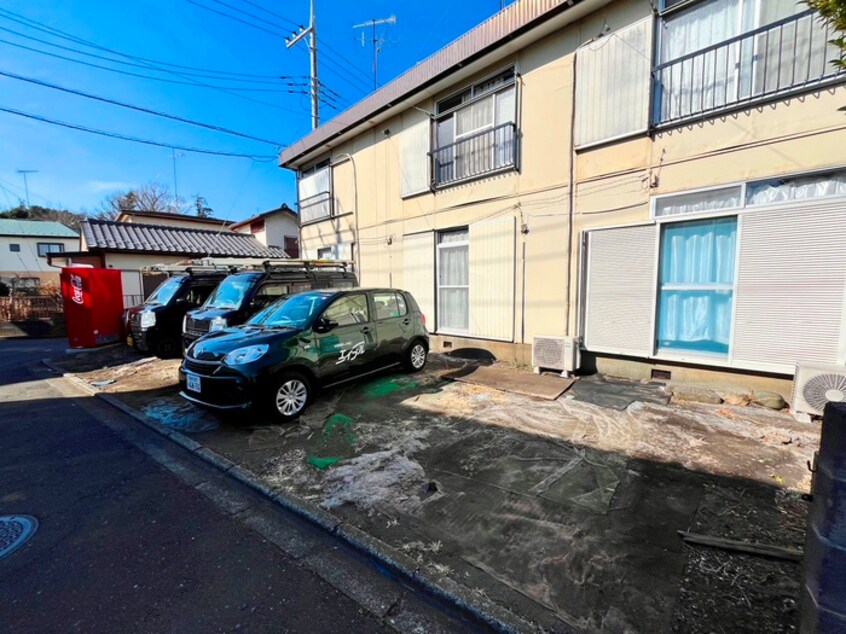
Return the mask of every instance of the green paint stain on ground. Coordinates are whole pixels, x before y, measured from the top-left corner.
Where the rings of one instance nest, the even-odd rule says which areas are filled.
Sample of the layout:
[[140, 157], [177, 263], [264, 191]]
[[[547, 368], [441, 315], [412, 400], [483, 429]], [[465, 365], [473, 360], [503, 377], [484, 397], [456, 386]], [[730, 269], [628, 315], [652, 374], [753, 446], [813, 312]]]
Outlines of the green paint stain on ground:
[[322, 433], [324, 439], [328, 440], [332, 438], [336, 433], [342, 435], [350, 445], [356, 439], [351, 429], [353, 422], [351, 418], [345, 415], [336, 413], [330, 416], [324, 425]]
[[343, 414], [335, 413], [330, 416], [324, 424], [322, 432], [318, 439], [317, 445], [306, 458], [306, 463], [320, 470], [325, 470], [340, 460], [354, 455], [352, 445], [355, 440], [355, 436], [352, 429], [354, 422], [352, 418]]
[[380, 398], [388, 396], [396, 392], [419, 386], [417, 382], [404, 380], [396, 377], [386, 377], [372, 382], [367, 385], [364, 392], [365, 397], [370, 398]]
[[319, 470], [324, 470], [331, 466], [342, 458], [339, 456], [335, 456], [322, 458], [314, 456], [309, 456], [306, 460], [307, 464], [312, 466]]

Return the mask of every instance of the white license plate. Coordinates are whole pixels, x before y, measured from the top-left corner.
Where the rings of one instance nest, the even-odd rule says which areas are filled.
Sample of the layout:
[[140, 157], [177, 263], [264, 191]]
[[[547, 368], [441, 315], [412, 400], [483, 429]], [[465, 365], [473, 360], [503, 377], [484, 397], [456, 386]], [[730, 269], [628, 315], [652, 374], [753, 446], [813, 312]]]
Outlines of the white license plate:
[[186, 386], [188, 390], [196, 392], [201, 392], [200, 377], [196, 375], [190, 374], [186, 374]]

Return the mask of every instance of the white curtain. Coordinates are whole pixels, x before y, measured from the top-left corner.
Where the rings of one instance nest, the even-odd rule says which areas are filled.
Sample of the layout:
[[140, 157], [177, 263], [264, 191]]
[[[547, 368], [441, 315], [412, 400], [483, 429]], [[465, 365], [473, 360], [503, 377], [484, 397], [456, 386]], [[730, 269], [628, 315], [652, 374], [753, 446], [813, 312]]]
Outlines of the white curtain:
[[442, 329], [464, 331], [469, 328], [469, 261], [468, 230], [441, 233], [439, 237], [438, 290], [438, 327]]
[[799, 201], [828, 196], [846, 195], [846, 171], [834, 174], [826, 174], [786, 179], [777, 179], [755, 183], [750, 183], [747, 187], [747, 205], [771, 204], [789, 201]]
[[734, 279], [735, 274], [737, 218], [723, 218], [715, 220], [668, 224], [662, 229], [658, 337], [658, 349], [688, 351], [727, 355], [730, 337]]
[[[670, 120], [680, 118], [699, 111], [716, 108], [734, 100], [736, 92], [735, 64], [737, 55], [737, 45], [732, 45], [674, 64], [664, 69], [661, 75], [661, 120]], [[669, 17], [662, 22], [661, 41], [661, 62], [666, 63], [738, 35], [740, 0], [715, 0], [711, 2], [703, 2]]]
[[667, 197], [656, 200], [655, 208], [655, 217], [662, 217], [716, 211], [726, 209], [739, 208], [742, 202], [740, 185], [732, 187]]
[[[494, 169], [508, 166], [514, 163], [514, 127], [503, 127], [496, 130], [494, 141], [495, 148]], [[516, 86], [496, 94], [495, 113], [495, 120], [494, 125], [498, 127], [516, 120]]]

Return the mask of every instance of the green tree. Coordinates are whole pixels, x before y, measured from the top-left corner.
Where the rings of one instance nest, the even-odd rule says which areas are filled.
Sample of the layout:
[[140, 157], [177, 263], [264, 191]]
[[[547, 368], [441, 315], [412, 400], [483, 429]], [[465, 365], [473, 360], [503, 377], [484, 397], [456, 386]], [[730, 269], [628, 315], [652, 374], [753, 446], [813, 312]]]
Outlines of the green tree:
[[85, 219], [85, 215], [80, 213], [75, 213], [65, 209], [58, 209], [45, 207], [34, 205], [27, 207], [22, 203], [17, 206], [0, 213], [0, 218], [23, 219], [50, 221], [57, 221], [73, 229], [78, 230], [81, 221]]
[[195, 197], [194, 202], [194, 206], [196, 211], [196, 215], [201, 218], [206, 218], [210, 217], [213, 212], [213, 209], [207, 205], [206, 199], [198, 194]]
[[840, 35], [830, 42], [840, 49], [842, 53], [839, 59], [830, 60], [832, 64], [839, 68], [846, 69], [846, 37], [846, 0], [807, 0], [807, 4], [813, 9], [819, 12], [823, 19], [828, 22], [831, 28]]

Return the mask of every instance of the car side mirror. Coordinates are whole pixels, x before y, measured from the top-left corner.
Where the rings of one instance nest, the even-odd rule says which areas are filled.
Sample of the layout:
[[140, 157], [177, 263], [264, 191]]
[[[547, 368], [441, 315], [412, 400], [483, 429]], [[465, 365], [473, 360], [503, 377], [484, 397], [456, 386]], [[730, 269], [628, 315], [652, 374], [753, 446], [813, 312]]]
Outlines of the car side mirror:
[[337, 321], [324, 317], [319, 319], [316, 323], [314, 327], [315, 332], [322, 333], [328, 333], [339, 325]]

